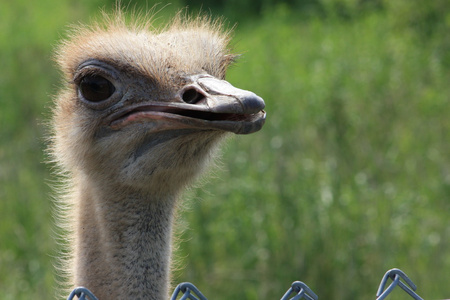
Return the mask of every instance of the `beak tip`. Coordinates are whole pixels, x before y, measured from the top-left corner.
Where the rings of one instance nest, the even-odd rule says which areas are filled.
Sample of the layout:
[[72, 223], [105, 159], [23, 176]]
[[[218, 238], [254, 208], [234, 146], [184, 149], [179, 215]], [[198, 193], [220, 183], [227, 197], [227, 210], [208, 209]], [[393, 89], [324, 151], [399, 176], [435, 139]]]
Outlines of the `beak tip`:
[[258, 112], [254, 114], [253, 119], [252, 121], [246, 122], [242, 124], [240, 128], [234, 133], [238, 134], [250, 134], [258, 131], [262, 129], [263, 125], [265, 124], [266, 116], [266, 112], [263, 110], [259, 110]]
[[246, 97], [242, 100], [242, 103], [244, 107], [245, 113], [257, 113], [261, 111], [265, 108], [265, 103], [263, 99], [257, 95], [251, 92], [250, 91], [251, 94]]

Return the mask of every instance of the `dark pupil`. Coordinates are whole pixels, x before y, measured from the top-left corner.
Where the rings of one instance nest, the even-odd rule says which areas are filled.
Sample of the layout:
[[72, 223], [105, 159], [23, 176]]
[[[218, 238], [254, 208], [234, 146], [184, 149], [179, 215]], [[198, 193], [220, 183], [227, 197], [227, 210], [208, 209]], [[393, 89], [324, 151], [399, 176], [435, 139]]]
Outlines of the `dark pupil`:
[[82, 79], [80, 83], [80, 89], [81, 93], [85, 99], [89, 101], [96, 102], [102, 101], [107, 99], [114, 93], [115, 89], [110, 81], [100, 76], [92, 75], [94, 76], [87, 76]]

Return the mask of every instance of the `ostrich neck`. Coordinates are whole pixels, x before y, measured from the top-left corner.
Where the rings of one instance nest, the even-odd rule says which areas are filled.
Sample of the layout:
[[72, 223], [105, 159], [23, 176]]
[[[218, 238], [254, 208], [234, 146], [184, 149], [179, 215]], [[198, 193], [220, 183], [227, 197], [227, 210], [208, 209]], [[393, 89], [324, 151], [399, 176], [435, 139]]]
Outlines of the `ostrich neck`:
[[133, 191], [125, 191], [106, 187], [96, 188], [88, 182], [84, 182], [83, 188], [79, 190], [74, 259], [75, 269], [75, 285], [88, 287], [99, 299], [152, 299], [156, 300], [167, 299], [168, 295], [169, 274], [171, 251], [171, 230], [176, 196], [172, 195], [164, 199], [148, 193], [144, 194]]

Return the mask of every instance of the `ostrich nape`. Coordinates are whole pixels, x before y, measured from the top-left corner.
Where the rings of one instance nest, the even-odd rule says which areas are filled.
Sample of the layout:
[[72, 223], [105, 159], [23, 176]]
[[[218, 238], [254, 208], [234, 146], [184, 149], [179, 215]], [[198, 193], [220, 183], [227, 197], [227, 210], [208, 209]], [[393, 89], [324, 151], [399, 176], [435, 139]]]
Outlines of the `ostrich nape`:
[[57, 59], [68, 83], [55, 100], [52, 153], [63, 171], [68, 175], [73, 192], [65, 197], [65, 204], [71, 208], [71, 226], [74, 240], [71, 274], [71, 285], [83, 285], [90, 289], [101, 299], [107, 299], [111, 290], [120, 291], [114, 295], [119, 298], [164, 299], [167, 295], [171, 246], [171, 227], [176, 200], [181, 190], [199, 174], [207, 164], [216, 145], [227, 133], [246, 134], [260, 130], [265, 121], [264, 101], [254, 93], [236, 88], [224, 80], [226, 71], [235, 58], [229, 48], [229, 34], [222, 29], [220, 24], [203, 17], [192, 19], [177, 18], [163, 30], [150, 30], [150, 25], [126, 25], [119, 12], [115, 17], [107, 17], [104, 24], [78, 28], [59, 49]]

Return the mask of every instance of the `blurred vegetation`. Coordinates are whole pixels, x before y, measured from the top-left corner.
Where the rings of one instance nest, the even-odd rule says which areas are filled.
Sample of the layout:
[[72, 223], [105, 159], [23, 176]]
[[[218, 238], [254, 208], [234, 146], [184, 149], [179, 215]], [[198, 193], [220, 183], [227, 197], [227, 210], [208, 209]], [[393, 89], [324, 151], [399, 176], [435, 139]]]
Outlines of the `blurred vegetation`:
[[[232, 138], [223, 151], [222, 166], [206, 184], [189, 192], [190, 204], [182, 220], [188, 228], [183, 235], [178, 255], [183, 260], [175, 280], [193, 282], [211, 299], [278, 299], [294, 280], [303, 280], [323, 299], [373, 299], [382, 275], [393, 266], [403, 269], [419, 287], [418, 293], [428, 300], [450, 297], [450, 161], [449, 133], [450, 129], [450, 2], [445, 0], [424, 1], [416, 0], [289, 0], [176, 1], [159, 12], [161, 22], [179, 8], [189, 5], [191, 11], [202, 10], [227, 17], [231, 25], [238, 23], [234, 39], [236, 50], [244, 54], [238, 65], [230, 70], [228, 78], [234, 85], [256, 92], [267, 101], [268, 122], [260, 133]], [[111, 8], [115, 1], [40, 0], [35, 2], [0, 0], [0, 299], [46, 299], [54, 297], [55, 279], [52, 263], [58, 254], [54, 234], [51, 193], [47, 184], [53, 180], [43, 154], [46, 119], [60, 80], [51, 56], [53, 48], [65, 34], [67, 25], [98, 16], [99, 7]], [[123, 2], [125, 6], [148, 9], [154, 5], [149, 1]], [[395, 299], [408, 299], [402, 292], [395, 292]]]

